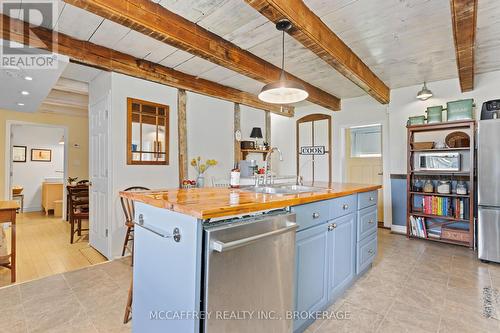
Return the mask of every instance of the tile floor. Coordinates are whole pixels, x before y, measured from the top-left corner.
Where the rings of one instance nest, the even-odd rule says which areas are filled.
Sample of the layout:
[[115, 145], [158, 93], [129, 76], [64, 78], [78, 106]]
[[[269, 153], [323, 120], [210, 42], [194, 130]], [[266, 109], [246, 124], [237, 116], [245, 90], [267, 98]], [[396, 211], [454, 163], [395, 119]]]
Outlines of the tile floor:
[[407, 240], [404, 236], [391, 234], [386, 230], [379, 230], [379, 252], [372, 269], [355, 283], [353, 287], [347, 291], [343, 298], [333, 305], [330, 310], [349, 314], [349, 320], [325, 320], [315, 322], [307, 331], [308, 333], [353, 332], [472, 332], [500, 332], [500, 264], [484, 264], [476, 259], [476, 253], [466, 248], [417, 240]]
[[[479, 263], [473, 251], [455, 246], [407, 239], [403, 236], [391, 234], [385, 230], [379, 230], [379, 253], [373, 268], [355, 283], [342, 299], [331, 307], [331, 311], [341, 311], [350, 315], [348, 320], [322, 320], [315, 323], [308, 329], [307, 333], [369, 332], [500, 332], [500, 265]], [[130, 332], [130, 324], [122, 324], [131, 271], [127, 258], [10, 287], [0, 289], [0, 307], [1, 311], [0, 332]]]
[[73, 333], [118, 332], [130, 332], [130, 322], [126, 325], [122, 324], [131, 276], [131, 270], [129, 258], [123, 259], [96, 265], [90, 267], [0, 289], [0, 333], [35, 332], [69, 332]]

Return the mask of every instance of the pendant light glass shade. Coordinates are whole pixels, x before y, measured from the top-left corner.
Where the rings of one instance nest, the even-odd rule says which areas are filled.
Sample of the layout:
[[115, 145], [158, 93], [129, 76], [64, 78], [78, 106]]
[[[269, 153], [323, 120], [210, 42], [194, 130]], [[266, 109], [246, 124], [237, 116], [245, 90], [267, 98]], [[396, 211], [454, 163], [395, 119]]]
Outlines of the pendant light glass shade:
[[279, 81], [270, 83], [264, 86], [258, 96], [259, 99], [265, 102], [273, 104], [293, 104], [305, 100], [309, 95], [302, 84], [298, 82], [286, 79], [286, 75], [284, 69], [284, 59], [285, 55], [284, 46], [284, 41], [285, 31], [291, 28], [291, 23], [285, 19], [276, 23], [276, 28], [282, 32], [282, 64], [281, 73]]
[[432, 91], [428, 89], [425, 82], [424, 83], [423, 88], [419, 91], [417, 95], [417, 99], [421, 100], [423, 101], [428, 99], [432, 97], [433, 95]]

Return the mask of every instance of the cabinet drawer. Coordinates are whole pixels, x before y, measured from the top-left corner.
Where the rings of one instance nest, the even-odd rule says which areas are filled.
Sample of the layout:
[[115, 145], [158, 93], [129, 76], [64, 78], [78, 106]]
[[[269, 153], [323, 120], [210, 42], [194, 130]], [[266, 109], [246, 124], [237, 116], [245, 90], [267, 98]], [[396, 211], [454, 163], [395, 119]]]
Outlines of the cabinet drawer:
[[325, 222], [330, 220], [329, 211], [329, 200], [326, 200], [293, 207], [291, 209], [296, 215], [296, 222], [299, 226], [298, 230], [305, 229]]
[[331, 207], [330, 205], [331, 210], [330, 214], [332, 219], [334, 219], [357, 211], [357, 195], [350, 195], [344, 197], [336, 198], [331, 201]]
[[356, 273], [359, 274], [365, 270], [373, 261], [377, 253], [377, 234], [375, 233], [358, 243], [357, 248], [357, 264]]
[[367, 192], [359, 193], [358, 198], [358, 209], [361, 209], [372, 206], [377, 204], [378, 196], [378, 192], [376, 191], [370, 191], [372, 192]]
[[362, 240], [371, 234], [376, 232], [377, 226], [377, 216], [378, 218], [377, 210], [377, 206], [373, 207], [369, 207], [362, 210], [358, 212], [358, 221], [357, 236], [358, 242]]

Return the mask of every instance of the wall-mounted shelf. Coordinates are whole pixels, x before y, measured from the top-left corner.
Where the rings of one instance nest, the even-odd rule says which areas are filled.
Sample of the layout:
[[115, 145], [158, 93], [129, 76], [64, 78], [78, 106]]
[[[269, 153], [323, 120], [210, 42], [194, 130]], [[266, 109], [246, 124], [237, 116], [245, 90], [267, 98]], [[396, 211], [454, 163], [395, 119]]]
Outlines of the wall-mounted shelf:
[[242, 160], [245, 160], [248, 154], [252, 153], [257, 154], [263, 154], [263, 157], [264, 161], [267, 157], [267, 154], [270, 153], [270, 150], [252, 149], [241, 149], [241, 152]]
[[[463, 246], [474, 247], [474, 243], [475, 217], [474, 213], [475, 193], [475, 167], [476, 163], [475, 144], [476, 122], [473, 120], [466, 120], [432, 124], [416, 125], [407, 126], [407, 237]], [[463, 171], [435, 171], [417, 170], [414, 166], [416, 154], [424, 152], [446, 152], [451, 151], [467, 153], [462, 156], [469, 159], [469, 170]], [[470, 147], [433, 149], [412, 149], [416, 133], [433, 133], [441, 131], [455, 131], [457, 130], [467, 131], [470, 136]], [[463, 195], [452, 193], [448, 194], [430, 193], [419, 192], [413, 191], [413, 182], [416, 177], [434, 180], [439, 180], [447, 176], [452, 180], [458, 178], [468, 182], [469, 194]], [[415, 196], [426, 196], [441, 197], [445, 200], [452, 200], [448, 207], [455, 212], [460, 201], [460, 206], [466, 214], [460, 218], [452, 216], [446, 216], [426, 214], [421, 211], [416, 211], [415, 200]], [[458, 239], [443, 238], [443, 227], [455, 223], [468, 223], [468, 229], [464, 229], [463, 234], [467, 235], [466, 242]], [[412, 231], [411, 220], [415, 220], [414, 225], [420, 225], [420, 231], [424, 228], [426, 237], [422, 237], [421, 234], [415, 235]], [[428, 230], [438, 230], [440, 238], [428, 237]]]
[[463, 147], [461, 148], [444, 148], [420, 149], [411, 149], [412, 152], [438, 152], [455, 151], [467, 151], [471, 149], [468, 147]]

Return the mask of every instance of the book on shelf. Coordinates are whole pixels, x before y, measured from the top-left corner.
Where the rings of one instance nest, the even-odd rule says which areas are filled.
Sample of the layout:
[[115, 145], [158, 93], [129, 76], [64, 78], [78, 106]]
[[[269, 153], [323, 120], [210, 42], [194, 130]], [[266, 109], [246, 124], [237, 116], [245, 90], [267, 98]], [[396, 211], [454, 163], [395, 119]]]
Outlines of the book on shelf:
[[410, 223], [411, 235], [414, 236], [422, 238], [427, 238], [427, 231], [424, 217], [420, 217], [410, 216]]
[[452, 208], [452, 202], [451, 198], [446, 197], [430, 196], [423, 196], [422, 201], [422, 208], [423, 213], [428, 215], [445, 216], [452, 216], [453, 209]]

